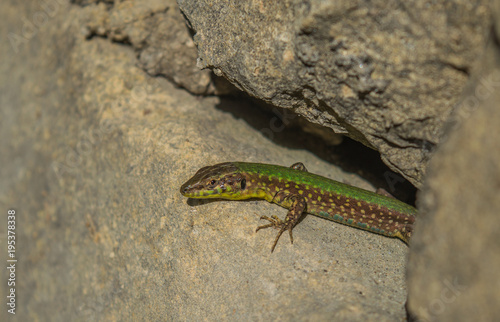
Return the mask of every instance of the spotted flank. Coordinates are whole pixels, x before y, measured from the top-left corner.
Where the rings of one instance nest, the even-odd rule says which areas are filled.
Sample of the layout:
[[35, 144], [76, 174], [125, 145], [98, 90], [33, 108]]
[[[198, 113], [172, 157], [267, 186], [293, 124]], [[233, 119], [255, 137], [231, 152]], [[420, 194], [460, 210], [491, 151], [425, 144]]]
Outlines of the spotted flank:
[[259, 227], [256, 230], [272, 227], [280, 229], [272, 247], [273, 251], [282, 233], [288, 231], [293, 244], [292, 230], [304, 212], [340, 223], [389, 237], [399, 238], [407, 244], [410, 240], [417, 211], [416, 209], [396, 199], [351, 186], [317, 175], [308, 172], [303, 163], [296, 163], [289, 168], [281, 166], [255, 163], [233, 162], [227, 162], [202, 168], [189, 180], [181, 186], [180, 191], [182, 195], [191, 198], [218, 198], [232, 200], [240, 200], [254, 198], [264, 199], [290, 210], [283, 221], [276, 217], [261, 217], [270, 223]]

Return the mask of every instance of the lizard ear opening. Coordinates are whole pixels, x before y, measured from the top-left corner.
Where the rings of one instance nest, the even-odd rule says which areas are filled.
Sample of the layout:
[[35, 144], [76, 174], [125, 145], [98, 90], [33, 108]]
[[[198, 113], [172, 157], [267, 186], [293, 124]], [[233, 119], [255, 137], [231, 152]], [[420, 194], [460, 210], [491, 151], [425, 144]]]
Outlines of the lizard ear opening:
[[241, 188], [243, 191], [246, 187], [246, 179], [243, 179], [241, 182]]

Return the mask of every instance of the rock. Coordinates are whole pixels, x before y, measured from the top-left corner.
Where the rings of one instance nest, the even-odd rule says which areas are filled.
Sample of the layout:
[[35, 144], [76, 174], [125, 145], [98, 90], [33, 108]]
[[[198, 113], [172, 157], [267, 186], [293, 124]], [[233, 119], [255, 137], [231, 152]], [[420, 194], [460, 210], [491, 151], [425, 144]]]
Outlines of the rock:
[[[88, 13], [101, 9], [102, 3], [79, 7], [59, 0], [44, 24], [33, 22], [45, 12], [38, 2], [2, 2], [0, 26], [4, 46], [0, 48], [0, 101], [1, 105], [0, 150], [0, 202], [4, 217], [8, 209], [16, 209], [17, 305], [18, 320], [223, 320], [330, 319], [391, 321], [404, 319], [406, 294], [404, 276], [407, 248], [402, 242], [308, 216], [294, 230], [295, 244], [283, 237], [272, 256], [270, 250], [275, 231], [255, 232], [260, 215], [285, 215], [285, 210], [262, 201], [190, 203], [178, 193], [179, 186], [201, 166], [226, 160], [258, 161], [288, 165], [298, 161], [304, 162], [310, 171], [373, 189], [367, 183], [342, 172], [303, 149], [291, 149], [272, 143], [260, 129], [282, 131], [272, 126], [274, 120], [259, 115], [248, 103], [211, 97], [201, 98], [179, 88], [162, 77], [154, 78], [138, 66], [136, 49], [131, 44], [88, 33]], [[0, 320], [5, 321], [11, 316], [3, 308]], [[247, 119], [259, 119], [258, 127], [251, 126]], [[139, 21], [130, 21], [122, 26], [123, 30]], [[135, 5], [132, 0], [116, 6]], [[107, 14], [95, 19], [112, 19]]]
[[290, 109], [315, 123], [351, 137], [379, 151], [384, 162], [393, 170], [400, 173], [418, 187], [422, 184], [425, 169], [435, 147], [439, 143], [443, 125], [469, 77], [470, 68], [482, 52], [491, 19], [487, 1], [446, 0], [434, 1], [432, 5], [390, 6], [385, 1], [365, 2], [312, 0], [304, 2], [286, 1], [268, 2], [250, 1], [230, 2], [226, 0], [178, 0], [179, 5], [193, 30], [201, 68], [209, 68], [249, 94], [273, 105]]
[[194, 94], [200, 95], [217, 94], [227, 94], [235, 91], [226, 81], [219, 77], [214, 76], [209, 70], [200, 70], [196, 65], [197, 52], [189, 31], [175, 1], [151, 0], [149, 1], [136, 1], [118, 2], [110, 6], [102, 2], [95, 5], [86, 6], [82, 12], [85, 16], [83, 24], [86, 37], [90, 38], [96, 36], [109, 38], [114, 41], [127, 44], [134, 48], [138, 57], [139, 66], [153, 76], [163, 76]]
[[[411, 253], [408, 268], [409, 297], [408, 308], [418, 321], [495, 321], [500, 315], [500, 277], [498, 269], [500, 265], [499, 213], [500, 209], [500, 68], [500, 53], [497, 23], [486, 54], [481, 57], [482, 64], [474, 74], [450, 120], [449, 133], [443, 144], [438, 150], [429, 165], [428, 176], [420, 197], [420, 216], [411, 245]], [[499, 21], [498, 9], [495, 21]]]

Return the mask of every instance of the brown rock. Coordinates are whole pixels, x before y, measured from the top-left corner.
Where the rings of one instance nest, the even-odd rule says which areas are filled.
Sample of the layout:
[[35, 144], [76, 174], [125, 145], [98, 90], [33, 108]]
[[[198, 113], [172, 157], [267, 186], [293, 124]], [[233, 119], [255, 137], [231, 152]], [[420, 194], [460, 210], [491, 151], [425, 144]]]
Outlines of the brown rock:
[[[300, 160], [312, 171], [341, 181], [348, 176], [305, 150], [289, 149], [274, 143], [245, 120], [260, 116], [243, 101], [225, 101], [215, 97], [200, 98], [178, 88], [163, 78], [153, 78], [137, 66], [136, 52], [129, 44], [102, 37], [87, 37], [88, 13], [92, 6], [60, 5], [47, 22], [28, 33], [22, 26], [42, 9], [37, 2], [1, 2], [0, 29], [22, 38], [16, 47], [4, 38], [0, 47], [0, 91], [1, 108], [0, 145], [0, 203], [4, 220], [8, 208], [17, 210], [16, 229], [18, 265], [16, 290], [18, 297], [16, 318], [21, 321], [35, 320], [263, 320], [292, 319], [401, 320], [404, 316], [405, 289], [404, 270], [407, 247], [400, 242], [309, 216], [294, 230], [295, 244], [291, 246], [284, 237], [275, 252], [270, 254], [274, 231], [254, 233], [261, 215], [285, 215], [285, 210], [263, 202], [218, 202], [190, 204], [178, 192], [179, 186], [201, 166], [227, 160], [257, 161], [288, 165]], [[260, 115], [261, 128], [272, 129], [271, 120]], [[10, 317], [4, 307], [0, 312], [0, 321], [6, 321]], [[0, 254], [2, 263], [6, 264], [5, 249]], [[358, 178], [355, 184], [370, 187]], [[120, 3], [133, 5], [133, 0]]]
[[194, 40], [198, 48], [200, 68], [210, 68], [218, 75], [222, 75], [238, 87], [251, 95], [276, 106], [291, 109], [313, 122], [347, 135], [379, 151], [384, 162], [393, 170], [402, 174], [416, 186], [420, 186], [427, 163], [440, 137], [443, 125], [467, 81], [471, 67], [482, 52], [490, 22], [488, 1], [442, 0], [431, 3], [389, 4], [385, 1], [308, 1], [304, 2], [284, 1], [269, 1], [179, 0], [179, 5], [194, 31]]
[[500, 216], [500, 67], [498, 63], [500, 56], [498, 34], [494, 34], [486, 54], [481, 57], [482, 62], [451, 118], [449, 137], [436, 153], [429, 167], [428, 177], [420, 198], [420, 217], [412, 243], [408, 274], [409, 280], [409, 308], [419, 321], [496, 321], [500, 315], [500, 240], [499, 236]]

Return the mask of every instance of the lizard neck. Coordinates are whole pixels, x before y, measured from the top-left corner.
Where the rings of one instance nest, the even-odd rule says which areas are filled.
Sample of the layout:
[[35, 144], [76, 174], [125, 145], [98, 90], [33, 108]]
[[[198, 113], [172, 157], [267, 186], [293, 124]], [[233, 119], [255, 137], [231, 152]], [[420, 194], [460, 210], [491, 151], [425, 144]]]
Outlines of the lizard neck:
[[244, 195], [246, 199], [251, 198], [255, 198], [264, 199], [269, 202], [274, 202], [275, 194], [280, 190], [278, 185], [279, 183], [277, 178], [271, 178], [263, 174], [257, 173], [248, 172], [243, 174], [246, 180], [246, 188], [241, 195]]

